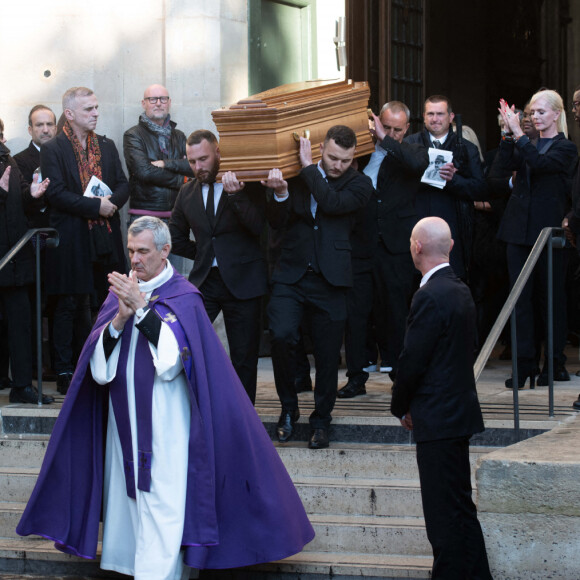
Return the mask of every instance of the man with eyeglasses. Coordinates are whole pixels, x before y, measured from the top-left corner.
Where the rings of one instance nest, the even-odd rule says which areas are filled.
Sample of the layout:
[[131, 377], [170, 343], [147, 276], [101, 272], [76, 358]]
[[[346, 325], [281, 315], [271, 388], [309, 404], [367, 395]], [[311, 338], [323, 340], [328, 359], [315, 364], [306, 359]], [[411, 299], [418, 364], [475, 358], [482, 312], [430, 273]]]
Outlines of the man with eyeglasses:
[[186, 138], [183, 132], [176, 128], [176, 123], [170, 119], [171, 98], [167, 89], [160, 84], [153, 84], [145, 90], [142, 102], [143, 112], [140, 116], [138, 124], [125, 132], [123, 142], [125, 160], [129, 174], [130, 188], [130, 222], [143, 215], [158, 217], [167, 223], [180, 188], [188, 177], [194, 176], [186, 158]]

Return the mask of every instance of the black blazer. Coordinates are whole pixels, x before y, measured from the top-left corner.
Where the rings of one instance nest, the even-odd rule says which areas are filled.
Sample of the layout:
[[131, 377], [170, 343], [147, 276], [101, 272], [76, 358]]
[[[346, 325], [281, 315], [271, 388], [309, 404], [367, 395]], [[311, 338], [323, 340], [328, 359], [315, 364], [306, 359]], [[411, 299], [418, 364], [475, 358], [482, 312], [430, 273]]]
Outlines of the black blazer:
[[408, 253], [411, 232], [418, 219], [417, 213], [415, 209], [415, 197], [420, 183], [420, 179], [429, 163], [429, 158], [426, 148], [420, 144], [400, 143], [387, 135], [379, 146], [387, 151], [387, 155], [383, 160], [378, 172], [376, 193], [378, 213], [377, 217], [379, 238], [389, 252], [393, 254]]
[[29, 146], [25, 149], [15, 155], [14, 158], [25, 180], [28, 184], [32, 183], [34, 171], [40, 167], [40, 153], [31, 140]]
[[[489, 196], [489, 190], [483, 174], [482, 166], [477, 147], [463, 138], [464, 154], [463, 158], [459, 154], [457, 136], [451, 129], [442, 145], [442, 149], [452, 151], [454, 155], [453, 163], [458, 169], [451, 181], [446, 184], [444, 188], [440, 189], [425, 183], [420, 183], [417, 193], [415, 206], [419, 219], [430, 216], [436, 216], [445, 220], [449, 225], [455, 244], [450, 256], [451, 265], [458, 276], [465, 278], [470, 257], [472, 232], [473, 210], [473, 200], [487, 200]], [[420, 144], [427, 148], [432, 147], [428, 131], [424, 130], [405, 138], [406, 143]]]
[[[90, 253], [88, 219], [99, 219], [100, 200], [95, 198], [84, 197], [78, 168], [72, 145], [64, 133], [61, 133], [41, 146], [41, 171], [43, 178], [50, 178], [50, 183], [45, 195], [49, 208], [49, 218], [50, 226], [56, 228], [60, 235], [59, 247], [46, 250], [46, 289], [49, 294], [91, 293], [94, 289], [92, 264]], [[101, 153], [102, 179], [113, 192], [111, 200], [119, 209], [126, 203], [129, 195], [128, 182], [123, 172], [117, 149], [113, 141], [103, 136], [97, 136]], [[121, 234], [119, 212], [109, 219], [119, 262], [118, 267], [125, 271], [124, 247]]]
[[549, 142], [541, 138], [536, 145], [532, 144], [527, 136], [521, 137], [516, 143], [504, 141], [500, 143], [499, 161], [504, 168], [517, 171], [514, 189], [509, 199], [498, 233], [498, 238], [508, 243], [530, 246], [534, 244], [543, 227], [559, 227], [569, 208], [573, 174], [578, 155], [576, 145], [567, 139], [560, 133]]
[[[31, 184], [33, 180], [33, 175], [36, 169], [40, 167], [40, 153], [31, 140], [28, 147], [14, 156], [14, 158], [21, 172], [26, 183]], [[30, 213], [28, 217], [29, 219], [30, 227], [49, 227], [49, 216], [46, 208], [45, 195], [39, 201], [34, 212]]]
[[415, 440], [419, 442], [466, 436], [483, 431], [484, 427], [476, 390], [473, 369], [476, 340], [476, 323], [475, 308], [469, 288], [456, 276], [449, 266], [434, 273], [427, 283], [415, 293], [410, 309], [403, 349], [400, 355], [398, 373], [392, 390], [391, 412], [399, 418], [410, 411], [413, 423]]
[[[195, 261], [189, 279], [195, 286], [200, 287], [208, 276], [215, 255], [221, 276], [227, 288], [238, 299], [249, 299], [264, 295], [267, 289], [267, 276], [266, 265], [260, 245], [260, 237], [265, 224], [265, 191], [258, 183], [247, 183], [244, 189], [234, 194], [222, 193], [215, 217], [215, 225], [212, 231], [204, 206], [201, 184], [194, 179], [183, 186], [178, 194], [169, 224], [173, 244], [172, 252]], [[193, 233], [195, 241], [190, 240], [190, 229]]]
[[[288, 181], [289, 197], [281, 202], [275, 200], [273, 194], [267, 205], [268, 222], [273, 229], [283, 231], [280, 245], [280, 255], [272, 276], [272, 281], [288, 284], [294, 284], [303, 276], [309, 265], [315, 263], [323, 276], [332, 286], [345, 287], [352, 286], [351, 240], [350, 235], [354, 225], [357, 210], [366, 206], [372, 194], [373, 188], [371, 180], [366, 176], [350, 168], [339, 178], [325, 180], [315, 163], [301, 170], [300, 175]], [[315, 219], [311, 212], [311, 193], [318, 203]]]

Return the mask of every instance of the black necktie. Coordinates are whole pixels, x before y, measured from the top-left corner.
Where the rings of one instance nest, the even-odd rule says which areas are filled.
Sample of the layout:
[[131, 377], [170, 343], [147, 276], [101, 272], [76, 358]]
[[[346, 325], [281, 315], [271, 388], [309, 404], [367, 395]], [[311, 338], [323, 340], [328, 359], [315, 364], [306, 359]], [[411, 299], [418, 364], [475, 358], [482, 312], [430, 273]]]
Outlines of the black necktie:
[[438, 140], [434, 140], [433, 143], [434, 148], [439, 149], [441, 148], [441, 142]]
[[215, 221], [215, 212], [214, 189], [214, 185], [212, 182], [209, 186], [208, 194], [206, 204], [206, 213], [211, 229], [213, 229]]

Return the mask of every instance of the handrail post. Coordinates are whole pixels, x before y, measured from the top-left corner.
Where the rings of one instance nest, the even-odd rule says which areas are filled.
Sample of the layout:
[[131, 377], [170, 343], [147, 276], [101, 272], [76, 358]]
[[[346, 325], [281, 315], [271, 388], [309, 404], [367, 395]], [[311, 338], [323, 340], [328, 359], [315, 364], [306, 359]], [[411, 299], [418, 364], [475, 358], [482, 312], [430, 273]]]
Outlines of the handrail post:
[[36, 337], [37, 359], [37, 380], [38, 402], [38, 406], [42, 406], [42, 322], [41, 288], [40, 247], [41, 237], [40, 232], [36, 232], [35, 236], [36, 280]]
[[549, 411], [549, 417], [554, 418], [554, 378], [553, 357], [554, 353], [553, 314], [553, 230], [551, 230], [546, 250], [547, 254], [547, 346], [548, 368]]
[[511, 321], [511, 337], [512, 359], [512, 383], [514, 412], [514, 428], [516, 441], [520, 441], [519, 410], [519, 396], [517, 358], [517, 338], [516, 315], [515, 306], [512, 310], [510, 319]]

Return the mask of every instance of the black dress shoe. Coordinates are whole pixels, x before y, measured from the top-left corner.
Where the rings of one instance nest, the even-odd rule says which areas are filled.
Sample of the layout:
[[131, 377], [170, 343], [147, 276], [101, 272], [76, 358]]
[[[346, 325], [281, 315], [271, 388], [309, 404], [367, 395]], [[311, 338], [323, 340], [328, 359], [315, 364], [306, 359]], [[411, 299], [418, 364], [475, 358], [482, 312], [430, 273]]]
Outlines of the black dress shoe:
[[356, 396], [366, 394], [365, 381], [358, 381], [354, 379], [349, 379], [346, 385], [339, 390], [338, 389], [337, 396], [339, 398], [352, 398]]
[[308, 445], [308, 448], [313, 449], [319, 449], [328, 448], [329, 444], [328, 431], [322, 428], [317, 428], [312, 431]]
[[[554, 381], [560, 381], [564, 382], [566, 381], [570, 381], [570, 376], [564, 365], [554, 366]], [[548, 386], [548, 371], [546, 366], [544, 368], [538, 377], [537, 382], [537, 386]]]
[[66, 395], [72, 379], [72, 373], [62, 373], [57, 376], [56, 385], [57, 383], [57, 390], [61, 395]]
[[276, 429], [277, 436], [279, 442], [285, 442], [289, 440], [294, 433], [294, 427], [300, 416], [299, 409], [291, 411], [282, 410]]
[[[9, 399], [10, 403], [38, 404], [38, 392], [37, 388], [29, 385], [29, 386], [22, 388], [12, 388], [10, 392]], [[54, 398], [43, 394], [42, 397], [42, 404], [49, 404], [54, 402]]]
[[573, 408], [580, 411], [580, 395], [579, 395], [577, 400], [573, 402]]
[[302, 378], [296, 378], [294, 384], [295, 389], [296, 393], [307, 392], [312, 391], [313, 389], [312, 381], [310, 375]]

